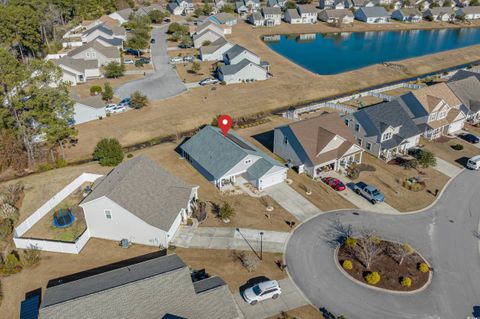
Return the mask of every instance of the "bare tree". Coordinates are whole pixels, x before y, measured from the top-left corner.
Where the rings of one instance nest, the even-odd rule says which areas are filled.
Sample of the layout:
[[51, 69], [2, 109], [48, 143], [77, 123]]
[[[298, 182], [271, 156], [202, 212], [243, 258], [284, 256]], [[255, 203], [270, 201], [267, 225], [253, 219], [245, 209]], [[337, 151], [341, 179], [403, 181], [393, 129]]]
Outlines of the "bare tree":
[[396, 259], [399, 265], [403, 265], [402, 264], [406, 257], [407, 257], [415, 253], [415, 251], [412, 246], [411, 246], [407, 243], [397, 243], [399, 244], [394, 244], [390, 246], [389, 250], [389, 254], [395, 259]]
[[363, 230], [357, 240], [355, 252], [356, 252], [356, 257], [364, 266], [368, 271], [370, 268], [372, 263], [376, 258], [383, 250], [383, 248], [381, 244], [381, 240], [373, 231]]
[[250, 253], [242, 252], [238, 255], [238, 257], [245, 268], [246, 268], [248, 272], [252, 272], [253, 271], [257, 268], [258, 264], [259, 261], [257, 257]]

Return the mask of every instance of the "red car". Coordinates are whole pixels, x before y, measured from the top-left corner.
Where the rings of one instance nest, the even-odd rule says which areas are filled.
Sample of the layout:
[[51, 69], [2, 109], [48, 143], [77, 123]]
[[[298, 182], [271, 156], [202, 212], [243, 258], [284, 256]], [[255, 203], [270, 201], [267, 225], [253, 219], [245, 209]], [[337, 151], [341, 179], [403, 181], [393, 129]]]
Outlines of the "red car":
[[346, 187], [344, 183], [338, 179], [337, 179], [333, 177], [326, 177], [322, 179], [324, 183], [325, 183], [337, 191], [341, 191], [345, 190]]

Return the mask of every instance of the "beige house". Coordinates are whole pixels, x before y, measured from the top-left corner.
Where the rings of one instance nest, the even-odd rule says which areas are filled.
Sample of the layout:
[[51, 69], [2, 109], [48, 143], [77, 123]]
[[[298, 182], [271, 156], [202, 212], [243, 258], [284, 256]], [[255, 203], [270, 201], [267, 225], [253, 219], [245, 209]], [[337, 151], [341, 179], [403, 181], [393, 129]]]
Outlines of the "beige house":
[[76, 48], [68, 53], [68, 56], [74, 59], [93, 60], [98, 60], [98, 66], [102, 66], [107, 64], [111, 62], [116, 62], [121, 63], [120, 50], [119, 52], [118, 48], [113, 46], [109, 47], [102, 45], [99, 41], [95, 40], [80, 47]]

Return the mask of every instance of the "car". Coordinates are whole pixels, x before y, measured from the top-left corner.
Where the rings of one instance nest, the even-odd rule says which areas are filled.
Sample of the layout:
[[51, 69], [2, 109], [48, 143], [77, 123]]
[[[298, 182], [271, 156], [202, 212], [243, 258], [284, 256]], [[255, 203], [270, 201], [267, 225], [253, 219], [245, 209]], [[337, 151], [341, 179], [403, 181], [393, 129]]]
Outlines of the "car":
[[183, 62], [183, 58], [181, 57], [173, 57], [171, 58], [170, 59], [170, 63], [176, 63]]
[[375, 186], [366, 184], [367, 183], [361, 182], [357, 182], [359, 183], [353, 184], [353, 191], [354, 191], [359, 195], [363, 196], [373, 204], [379, 203], [380, 202], [384, 202], [384, 196]]
[[146, 58], [142, 57], [137, 60], [138, 61], [143, 64], [149, 64], [151, 60], [148, 58]]
[[459, 137], [464, 140], [470, 143], [475, 144], [479, 143], [480, 142], [480, 138], [473, 134], [469, 133], [463, 133], [465, 134], [460, 134]]
[[346, 189], [346, 187], [344, 183], [338, 179], [333, 177], [326, 177], [322, 179], [322, 181], [337, 191], [342, 191]]
[[110, 114], [120, 113], [126, 111], [126, 107], [121, 105], [112, 105], [114, 106], [108, 105], [110, 106], [105, 108], [106, 113], [112, 113]]
[[116, 105], [121, 106], [127, 107], [125, 106], [130, 106], [130, 103], [131, 99], [129, 98], [125, 98], [123, 99]]
[[185, 56], [184, 58], [183, 56], [183, 61], [188, 62], [192, 62], [194, 61], [194, 57], [192, 56]]
[[213, 78], [207, 78], [202, 80], [198, 83], [203, 86], [213, 84], [215, 84], [219, 82], [217, 79]]
[[141, 50], [137, 50], [129, 48], [128, 48], [124, 51], [127, 53], [133, 55], [138, 56], [142, 55], [142, 51]]
[[281, 293], [281, 288], [276, 280], [268, 280], [270, 281], [265, 281], [258, 283], [251, 287], [244, 290], [242, 294], [245, 301], [251, 305], [254, 305], [261, 301], [269, 299], [277, 299]]
[[132, 59], [125, 59], [123, 63], [126, 64], [134, 64], [134, 60]]
[[419, 159], [423, 154], [423, 150], [419, 148], [412, 148], [408, 150], [408, 155], [412, 156], [417, 159]]
[[467, 161], [467, 168], [468, 168], [472, 170], [480, 170], [480, 155], [478, 155], [471, 158]]
[[151, 44], [155, 44], [155, 39], [152, 38], [150, 41]]
[[178, 47], [182, 49], [193, 48], [193, 44], [189, 44], [181, 43]]
[[169, 18], [164, 18], [164, 20], [163, 21], [167, 23], [171, 22], [171, 19]]

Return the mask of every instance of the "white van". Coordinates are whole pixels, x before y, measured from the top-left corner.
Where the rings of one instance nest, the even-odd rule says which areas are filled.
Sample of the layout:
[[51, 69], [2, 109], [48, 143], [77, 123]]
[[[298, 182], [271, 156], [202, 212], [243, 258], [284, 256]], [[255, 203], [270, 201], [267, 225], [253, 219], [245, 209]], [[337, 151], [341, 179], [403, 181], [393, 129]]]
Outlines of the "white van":
[[474, 170], [479, 170], [480, 168], [480, 155], [478, 155], [471, 158], [467, 161], [467, 168]]

